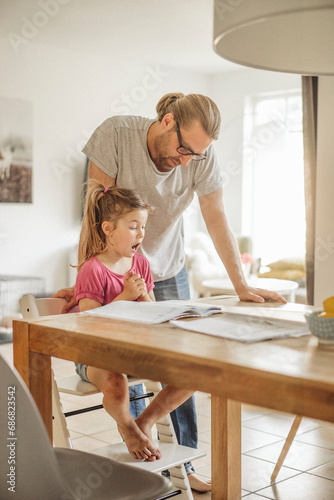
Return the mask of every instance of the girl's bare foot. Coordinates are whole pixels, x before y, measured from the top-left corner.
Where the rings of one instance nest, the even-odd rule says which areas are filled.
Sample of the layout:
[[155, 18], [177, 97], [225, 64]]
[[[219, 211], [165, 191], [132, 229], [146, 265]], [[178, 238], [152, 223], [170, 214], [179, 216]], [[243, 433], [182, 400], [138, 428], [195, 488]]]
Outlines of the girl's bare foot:
[[130, 421], [128, 425], [123, 425], [118, 424], [118, 429], [120, 433], [124, 440], [130, 454], [136, 459], [143, 459], [151, 461], [161, 458], [161, 454], [154, 444], [151, 438], [144, 434], [138, 426], [135, 421]]
[[[135, 421], [137, 425], [140, 430], [147, 438], [151, 442], [153, 442], [151, 430], [153, 428], [146, 422], [141, 420], [140, 415]], [[160, 459], [162, 456], [162, 455], [159, 449], [157, 449], [157, 453], [155, 457], [156, 459]]]

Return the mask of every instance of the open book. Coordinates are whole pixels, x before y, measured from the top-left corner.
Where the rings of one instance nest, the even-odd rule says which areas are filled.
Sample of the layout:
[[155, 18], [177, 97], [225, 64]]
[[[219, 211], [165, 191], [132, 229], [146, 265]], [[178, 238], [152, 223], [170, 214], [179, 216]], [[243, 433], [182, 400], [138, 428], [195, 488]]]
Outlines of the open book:
[[222, 314], [217, 317], [204, 319], [200, 321], [195, 320], [190, 322], [180, 321], [176, 322], [172, 321], [172, 324], [178, 328], [230, 339], [248, 343], [287, 337], [297, 337], [311, 334], [306, 322], [304, 314], [307, 310], [314, 310], [314, 306], [307, 306], [299, 304], [288, 304], [283, 304], [277, 307], [259, 307], [255, 304], [243, 307], [233, 306], [221, 306]]
[[242, 342], [250, 343], [273, 339], [288, 337], [297, 337], [311, 334], [306, 324], [305, 325], [289, 322], [271, 322], [252, 317], [240, 316], [229, 314], [224, 314], [215, 318], [207, 318], [200, 321], [196, 320], [188, 322], [183, 321], [171, 322], [175, 327], [183, 329], [214, 336], [235, 340]]
[[306, 325], [305, 312], [314, 310], [314, 306], [306, 306], [302, 304], [294, 303], [283, 304], [277, 307], [270, 307], [270, 302], [266, 302], [266, 307], [257, 307], [251, 304], [248, 306], [242, 307], [228, 306], [222, 305], [221, 309], [223, 313], [243, 317], [253, 318], [259, 320], [261, 319], [271, 324], [279, 322], [295, 324], [296, 325]]
[[197, 303], [195, 304], [190, 301], [185, 301], [172, 300], [160, 302], [143, 302], [121, 301], [116, 301], [101, 307], [87, 311], [82, 313], [96, 316], [145, 323], [156, 324], [175, 319], [186, 317], [204, 317], [221, 312], [221, 307], [209, 304]]

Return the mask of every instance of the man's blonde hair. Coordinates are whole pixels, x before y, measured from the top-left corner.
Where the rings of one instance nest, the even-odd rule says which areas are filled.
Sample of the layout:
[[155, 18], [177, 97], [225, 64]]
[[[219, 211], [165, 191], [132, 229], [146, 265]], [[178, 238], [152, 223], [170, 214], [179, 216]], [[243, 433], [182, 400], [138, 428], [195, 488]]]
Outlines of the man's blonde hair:
[[160, 122], [167, 113], [172, 113], [175, 119], [181, 127], [186, 128], [191, 125], [191, 122], [195, 120], [199, 121], [205, 133], [212, 139], [217, 140], [218, 138], [221, 125], [221, 116], [217, 105], [209, 97], [199, 94], [191, 94], [185, 95], [181, 93], [170, 93], [163, 96], [158, 103], [156, 108], [158, 119]]

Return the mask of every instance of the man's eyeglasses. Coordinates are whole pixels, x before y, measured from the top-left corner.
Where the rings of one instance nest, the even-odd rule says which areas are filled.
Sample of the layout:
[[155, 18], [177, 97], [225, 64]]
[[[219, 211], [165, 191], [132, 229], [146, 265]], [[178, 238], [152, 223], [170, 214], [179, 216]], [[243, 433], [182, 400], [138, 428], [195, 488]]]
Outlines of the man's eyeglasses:
[[196, 161], [199, 161], [207, 158], [207, 154], [197, 154], [188, 148], [184, 147], [182, 144], [181, 136], [180, 133], [179, 126], [177, 122], [175, 122], [176, 124], [176, 129], [179, 145], [176, 149], [179, 154], [186, 156], [191, 156], [191, 160], [192, 159]]

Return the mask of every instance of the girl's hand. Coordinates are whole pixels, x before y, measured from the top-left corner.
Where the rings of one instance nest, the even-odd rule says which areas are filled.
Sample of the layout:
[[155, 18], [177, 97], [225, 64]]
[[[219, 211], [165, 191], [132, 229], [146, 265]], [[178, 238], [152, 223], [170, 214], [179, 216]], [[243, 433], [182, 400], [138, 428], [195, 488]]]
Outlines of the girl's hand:
[[50, 297], [55, 298], [65, 298], [68, 302], [64, 307], [62, 311], [63, 315], [67, 313], [74, 307], [78, 304], [75, 297], [75, 286], [71, 287], [59, 290], [59, 291]]
[[126, 276], [124, 280], [124, 289], [122, 293], [116, 298], [119, 300], [127, 300], [131, 301], [136, 300], [139, 296], [147, 294], [147, 290], [145, 280], [141, 276], [130, 271]]

